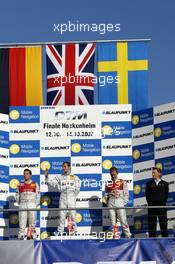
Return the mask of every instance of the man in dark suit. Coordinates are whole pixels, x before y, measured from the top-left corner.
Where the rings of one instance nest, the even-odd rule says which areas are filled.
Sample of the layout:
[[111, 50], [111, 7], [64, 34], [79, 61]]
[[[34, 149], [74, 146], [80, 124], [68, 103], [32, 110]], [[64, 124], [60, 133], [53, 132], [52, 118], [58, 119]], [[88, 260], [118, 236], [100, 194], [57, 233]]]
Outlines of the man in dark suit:
[[[146, 199], [149, 207], [150, 206], [165, 206], [167, 201], [169, 190], [169, 184], [165, 181], [161, 179], [162, 175], [162, 170], [158, 168], [154, 167], [152, 170], [152, 173], [153, 179], [146, 183]], [[167, 212], [166, 208], [161, 208], [151, 209], [152, 208], [148, 209], [148, 219], [149, 237], [156, 237], [157, 218], [158, 216], [161, 232], [162, 237], [166, 237], [168, 236], [167, 227]]]

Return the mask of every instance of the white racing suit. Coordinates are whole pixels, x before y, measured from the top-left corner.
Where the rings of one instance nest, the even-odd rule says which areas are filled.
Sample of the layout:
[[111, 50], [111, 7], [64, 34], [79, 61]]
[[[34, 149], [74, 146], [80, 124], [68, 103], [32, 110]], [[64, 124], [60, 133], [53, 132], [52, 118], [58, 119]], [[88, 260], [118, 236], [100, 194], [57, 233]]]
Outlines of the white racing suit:
[[107, 199], [107, 203], [108, 207], [116, 207], [116, 209], [110, 209], [109, 212], [110, 219], [112, 224], [113, 228], [118, 228], [117, 225], [117, 221], [118, 219], [123, 229], [123, 231], [125, 235], [125, 237], [131, 237], [131, 235], [129, 227], [127, 221], [126, 213], [125, 209], [117, 209], [117, 207], [123, 207], [127, 204], [129, 196], [129, 193], [126, 181], [125, 181], [121, 179], [117, 179], [116, 181], [108, 181], [106, 185], [105, 190], [108, 196]]
[[[32, 181], [33, 180], [26, 181], [28, 182], [23, 181], [19, 183], [16, 194], [16, 201], [19, 205], [19, 209], [27, 209], [36, 208], [40, 203], [40, 196], [39, 187], [37, 183]], [[34, 229], [35, 229], [36, 221], [36, 216], [37, 212], [35, 211], [20, 211], [19, 214], [19, 231], [18, 238], [21, 239], [25, 237], [25, 230], [28, 222], [28, 226]]]
[[[48, 184], [58, 188], [58, 190], [60, 193], [59, 208], [75, 208], [76, 206], [76, 198], [80, 190], [80, 181], [78, 177], [79, 176], [74, 175], [69, 172], [70, 173], [59, 175], [58, 175], [52, 179], [50, 175], [46, 178], [46, 184]], [[64, 210], [59, 212], [59, 216], [58, 233], [63, 233], [64, 231], [65, 221], [68, 214], [72, 219], [74, 232], [78, 231], [77, 230], [76, 219], [76, 211], [74, 210], [67, 210], [69, 211]]]

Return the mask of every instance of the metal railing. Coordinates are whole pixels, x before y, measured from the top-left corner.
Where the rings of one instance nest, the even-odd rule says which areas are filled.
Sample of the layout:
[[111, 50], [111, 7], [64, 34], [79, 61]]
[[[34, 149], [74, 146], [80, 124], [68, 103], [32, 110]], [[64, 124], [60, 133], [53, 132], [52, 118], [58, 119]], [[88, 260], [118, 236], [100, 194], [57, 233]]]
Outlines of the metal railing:
[[43, 208], [28, 208], [24, 209], [15, 207], [16, 208], [6, 208], [0, 207], [0, 212], [6, 212], [23, 211], [64, 211], [81, 210], [103, 210], [120, 209], [164, 209], [162, 208], [169, 209], [175, 209], [175, 205], [161, 206], [148, 206], [142, 205], [144, 206], [134, 206], [116, 207], [80, 207], [62, 208], [58, 208], [60, 207], [55, 208], [51, 208], [47, 207]]
[[[16, 233], [8, 235], [10, 239], [17, 239], [18, 226], [18, 222], [17, 220], [18, 216], [18, 212], [26, 211], [49, 212], [47, 217], [44, 213], [42, 221], [46, 221], [45, 226], [39, 226], [39, 228], [43, 229], [41, 232], [41, 239], [48, 239], [46, 238], [42, 238], [43, 233], [49, 233], [51, 234], [47, 237], [52, 236], [53, 231], [50, 231], [50, 228], [56, 230], [59, 218], [59, 211], [72, 211], [74, 210], [81, 215], [81, 211], [84, 210], [88, 211], [89, 219], [93, 223], [97, 222], [97, 226], [89, 223], [90, 227], [89, 235], [96, 233], [111, 233], [111, 224], [108, 211], [112, 209], [125, 209], [127, 214], [128, 222], [129, 227], [133, 238], [148, 238], [150, 229], [150, 220], [148, 226], [148, 217], [149, 209], [163, 209], [167, 209], [167, 216], [166, 225], [168, 222], [168, 237], [175, 237], [175, 205], [158, 206], [138, 205], [137, 206], [113, 207], [105, 207], [100, 206], [88, 207], [77, 207], [61, 208], [57, 207], [53, 208], [46, 207], [42, 208], [21, 208], [17, 207], [11, 208], [6, 208], [0, 207], [1, 216], [4, 213], [9, 220], [9, 231], [14, 228]], [[100, 216], [101, 215], [102, 223], [107, 223], [103, 226], [98, 226], [99, 222], [97, 221]], [[94, 211], [96, 210], [104, 212], [105, 210], [105, 214], [100, 214], [96, 217]], [[160, 237], [161, 231], [158, 225], [157, 232], [157, 237]], [[0, 228], [4, 229], [8, 228], [7, 226], [1, 226]], [[102, 227], [103, 231], [99, 231], [98, 227]], [[153, 210], [151, 215], [154, 216], [154, 211]], [[56, 222], [55, 223], [54, 227], [52, 221]], [[155, 211], [156, 216], [156, 210]]]

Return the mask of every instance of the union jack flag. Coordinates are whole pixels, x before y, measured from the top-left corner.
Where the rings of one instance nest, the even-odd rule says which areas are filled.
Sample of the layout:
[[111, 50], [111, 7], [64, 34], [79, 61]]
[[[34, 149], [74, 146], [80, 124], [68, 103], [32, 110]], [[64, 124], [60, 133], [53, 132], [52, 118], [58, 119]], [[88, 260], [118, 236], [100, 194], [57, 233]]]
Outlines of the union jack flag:
[[47, 105], [77, 105], [94, 104], [94, 84], [93, 80], [94, 76], [94, 64], [95, 44], [83, 44], [73, 44], [51, 45], [46, 45], [47, 61]]

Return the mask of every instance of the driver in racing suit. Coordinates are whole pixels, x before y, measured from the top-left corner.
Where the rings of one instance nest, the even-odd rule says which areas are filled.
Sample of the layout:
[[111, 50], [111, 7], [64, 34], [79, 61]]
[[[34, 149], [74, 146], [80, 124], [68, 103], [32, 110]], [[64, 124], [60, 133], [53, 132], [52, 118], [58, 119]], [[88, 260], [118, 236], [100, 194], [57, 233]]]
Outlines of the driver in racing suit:
[[105, 190], [107, 194], [107, 203], [108, 207], [116, 207], [116, 209], [110, 209], [109, 212], [110, 219], [113, 227], [113, 230], [114, 238], [119, 238], [119, 228], [117, 225], [117, 221], [118, 219], [123, 229], [123, 231], [125, 235], [125, 237], [130, 238], [131, 236], [130, 230], [127, 221], [126, 213], [125, 209], [117, 209], [117, 207], [123, 207], [127, 204], [129, 196], [128, 188], [127, 185], [126, 181], [123, 180], [118, 178], [118, 171], [116, 167], [112, 167], [110, 170], [111, 180], [106, 183]]
[[[30, 169], [25, 169], [24, 172], [24, 181], [22, 181], [18, 184], [17, 188], [16, 197], [16, 201], [19, 205], [19, 209], [32, 209], [37, 207], [40, 203], [40, 196], [39, 187], [37, 183], [31, 180], [32, 173]], [[28, 222], [28, 232], [27, 236], [30, 240], [31, 238], [36, 239], [37, 235], [35, 230], [36, 222], [36, 216], [37, 212], [35, 211], [19, 211], [19, 230], [18, 239], [24, 239], [25, 235], [25, 230]]]
[[[76, 206], [76, 198], [80, 190], [80, 181], [78, 177], [78, 176], [71, 174], [71, 167], [69, 162], [63, 162], [62, 166], [63, 170], [64, 173], [53, 178], [49, 177], [47, 168], [45, 171], [45, 178], [46, 184], [53, 186], [58, 188], [58, 190], [60, 193], [59, 208], [71, 208], [71, 207], [75, 208]], [[76, 212], [75, 210], [71, 210], [67, 211], [65, 210], [59, 212], [59, 222], [57, 230], [57, 232], [53, 233], [57, 236], [58, 235], [63, 234], [64, 231], [65, 221], [68, 214], [71, 218], [73, 226], [73, 232], [77, 233], [76, 218]]]

